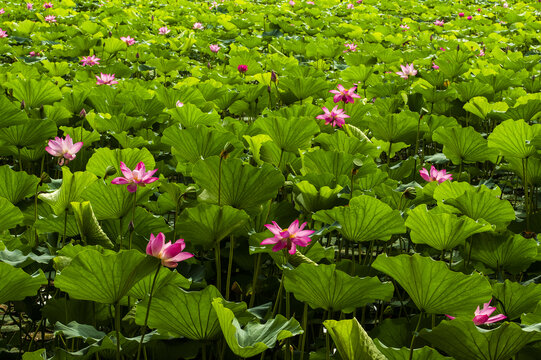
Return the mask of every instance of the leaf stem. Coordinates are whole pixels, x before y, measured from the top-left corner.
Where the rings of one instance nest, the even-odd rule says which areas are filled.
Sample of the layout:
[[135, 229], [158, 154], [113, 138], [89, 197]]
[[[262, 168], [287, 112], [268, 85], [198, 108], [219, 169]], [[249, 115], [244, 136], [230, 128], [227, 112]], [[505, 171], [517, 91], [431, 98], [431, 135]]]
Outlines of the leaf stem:
[[250, 308], [254, 306], [255, 301], [256, 289], [260, 270], [262, 261], [262, 254], [258, 252], [256, 259], [256, 261], [254, 265], [254, 273], [252, 281], [252, 293], [250, 298], [249, 307]]
[[228, 263], [228, 269], [226, 283], [226, 297], [225, 295], [226, 300], [229, 300], [230, 291], [231, 283], [232, 267], [233, 263], [234, 249], [235, 242], [234, 241], [234, 237], [232, 234], [230, 237], [230, 247]]
[[144, 323], [142, 328], [141, 331], [141, 336], [137, 352], [137, 360], [141, 359], [140, 358], [141, 350], [144, 339], [146, 327], [147, 327], [149, 315], [151, 304], [152, 299], [155, 286], [158, 275], [161, 269], [161, 263], [159, 263], [153, 279], [151, 287], [149, 296], [149, 300], [147, 306]]
[[419, 319], [416, 326], [413, 336], [411, 341], [410, 346], [409, 360], [413, 360], [414, 344], [415, 341], [418, 334], [418, 332], [421, 322], [423, 314], [423, 311], [421, 311], [419, 315]]
[[120, 304], [118, 300], [115, 305], [115, 320], [116, 340], [116, 359], [119, 360], [121, 359], [120, 348]]
[[217, 279], [216, 282], [216, 286], [219, 292], [221, 292], [221, 261], [220, 248], [220, 244], [218, 241], [215, 246], [215, 257], [216, 275]]
[[129, 232], [130, 232], [129, 236], [129, 240], [128, 249], [131, 250], [132, 246], [133, 235], [134, 231], [134, 223], [135, 213], [137, 201], [137, 191], [135, 191], [134, 194], [134, 198], [132, 212], [132, 216], [129, 228]]

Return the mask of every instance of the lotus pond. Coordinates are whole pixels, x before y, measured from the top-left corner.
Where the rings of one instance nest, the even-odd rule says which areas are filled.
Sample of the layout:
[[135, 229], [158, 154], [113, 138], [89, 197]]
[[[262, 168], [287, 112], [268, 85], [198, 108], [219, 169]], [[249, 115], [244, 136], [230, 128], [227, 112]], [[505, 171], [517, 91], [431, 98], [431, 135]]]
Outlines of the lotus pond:
[[79, 1], [23, 2], [1, 1], [0, 7], [0, 359], [58, 359], [383, 359], [534, 360], [541, 354], [541, 253], [536, 233], [541, 232], [541, 1], [412, 0], [216, 1]]

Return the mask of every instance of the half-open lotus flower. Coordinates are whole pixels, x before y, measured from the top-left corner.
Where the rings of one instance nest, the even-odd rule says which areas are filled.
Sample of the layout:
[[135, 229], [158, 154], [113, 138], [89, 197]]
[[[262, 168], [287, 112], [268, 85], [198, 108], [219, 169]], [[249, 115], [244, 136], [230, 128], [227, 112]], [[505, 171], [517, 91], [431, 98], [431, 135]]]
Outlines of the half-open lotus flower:
[[59, 158], [58, 163], [61, 166], [76, 158], [76, 153], [83, 147], [83, 142], [78, 142], [74, 144], [73, 141], [69, 135], [66, 135], [65, 139], [56, 136], [54, 140], [49, 140], [48, 145], [44, 148], [48, 153], [54, 156]]
[[[484, 304], [482, 309], [478, 306], [474, 313], [474, 317], [472, 320], [476, 326], [480, 325], [494, 323], [503, 320], [507, 318], [505, 315], [501, 314], [491, 317], [490, 316], [497, 308], [490, 306], [491, 300], [489, 302]], [[454, 321], [455, 317], [449, 315], [445, 316]]]
[[332, 98], [335, 103], [341, 102], [339, 101], [344, 101], [344, 103], [354, 103], [354, 98], [360, 98], [360, 96], [354, 92], [358, 88], [355, 86], [349, 89], [345, 89], [343, 85], [339, 84], [337, 87], [338, 90], [332, 90], [328, 91], [336, 95]]
[[315, 232], [311, 230], [303, 230], [306, 225], [306, 222], [299, 227], [299, 221], [295, 220], [285, 231], [274, 221], [270, 224], [265, 225], [275, 236], [264, 240], [259, 244], [266, 245], [274, 244], [272, 250], [276, 252], [286, 248], [290, 254], [295, 254], [296, 250], [296, 246], [306, 247], [311, 240], [308, 236]]
[[98, 85], [111, 85], [118, 84], [118, 81], [115, 80], [115, 74], [108, 74], [100, 73], [100, 76], [96, 75], [97, 82], [95, 83]]
[[170, 268], [174, 268], [178, 266], [178, 263], [194, 256], [193, 254], [183, 251], [185, 247], [185, 243], [183, 239], [179, 239], [174, 243], [169, 242], [165, 243], [165, 238], [164, 234], [160, 232], [156, 237], [151, 233], [149, 242], [146, 248], [146, 253], [157, 258], [161, 259], [162, 265]]
[[430, 171], [430, 172], [425, 168], [424, 168], [419, 171], [422, 178], [427, 181], [430, 182], [436, 181], [439, 183], [441, 183], [447, 180], [452, 180], [452, 174], [447, 174], [445, 169], [438, 171], [432, 164]]
[[410, 76], [414, 76], [417, 74], [417, 70], [414, 69], [414, 67], [413, 62], [412, 64], [400, 65], [402, 71], [396, 72], [396, 74], [401, 75], [399, 76], [407, 80]]
[[171, 30], [166, 27], [168, 26], [163, 27], [159, 28], [159, 34], [162, 35], [168, 34]]
[[99, 65], [99, 62], [100, 58], [98, 58], [94, 55], [90, 55], [92, 56], [81, 57], [83, 58], [80, 60], [82, 64], [80, 65], [84, 66], [88, 66]]
[[134, 44], [135, 43], [135, 39], [130, 37], [131, 36], [126, 36], [128, 37], [122, 37], [119, 39], [123, 41], [129, 46], [130, 46]]
[[140, 186], [144, 187], [147, 184], [149, 184], [158, 180], [158, 177], [152, 177], [157, 170], [157, 169], [152, 170], [147, 172], [145, 166], [144, 162], [139, 162], [134, 170], [130, 170], [124, 162], [120, 162], [120, 168], [124, 176], [115, 178], [110, 182], [113, 184], [119, 184], [123, 185], [127, 184], [127, 190], [132, 193], [137, 191], [137, 187]]

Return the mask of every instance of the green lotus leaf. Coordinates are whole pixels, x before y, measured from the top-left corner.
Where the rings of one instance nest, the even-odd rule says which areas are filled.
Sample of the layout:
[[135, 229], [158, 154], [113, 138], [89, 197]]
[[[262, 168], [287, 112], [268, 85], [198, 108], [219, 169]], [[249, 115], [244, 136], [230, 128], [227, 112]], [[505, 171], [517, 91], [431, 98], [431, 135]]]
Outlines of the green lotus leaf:
[[486, 233], [477, 235], [472, 241], [471, 258], [474, 260], [480, 261], [487, 266], [494, 270], [502, 269], [515, 274], [519, 273], [527, 269], [536, 259], [538, 252], [538, 246], [535, 239], [526, 239], [520, 235], [509, 232], [501, 233]]
[[106, 39], [105, 38], [103, 46], [104, 44], [103, 50], [108, 53], [112, 54], [122, 50], [126, 50], [127, 46], [126, 43], [118, 38], [111, 37], [111, 38]]
[[301, 327], [295, 318], [288, 320], [281, 315], [277, 315], [276, 318], [268, 320], [263, 325], [256, 322], [250, 322], [242, 327], [232, 311], [223, 305], [223, 299], [217, 298], [211, 303], [218, 317], [222, 332], [229, 347], [234, 354], [243, 358], [248, 358], [261, 353], [266, 350], [274, 347], [276, 342], [304, 333]]
[[425, 329], [421, 331], [421, 337], [432, 343], [435, 347], [444, 351], [457, 360], [496, 360], [509, 359], [528, 343], [534, 341], [538, 338], [541, 331], [541, 325], [539, 324], [527, 327], [522, 327], [515, 323], [506, 322], [494, 329], [486, 330], [476, 326], [470, 319], [456, 319], [451, 321], [444, 321], [431, 330]]
[[[322, 148], [328, 151], [344, 152], [353, 155], [364, 154], [374, 157], [379, 156], [381, 150], [374, 144], [367, 139], [347, 136], [345, 132], [339, 131], [331, 134], [322, 133], [315, 138], [315, 142], [321, 144]], [[352, 129], [352, 125], [348, 125], [348, 128]]]
[[104, 253], [90, 249], [81, 252], [71, 260], [70, 264], [55, 278], [55, 287], [67, 293], [74, 299], [87, 300], [108, 304], [114, 304], [124, 297], [135, 284], [153, 271], [156, 267], [159, 260], [155, 258], [146, 256], [135, 250], [123, 250], [117, 253], [108, 252]]
[[[92, 145], [94, 142], [99, 141], [101, 136], [99, 132], [95, 131], [90, 131], [83, 129], [64, 126], [60, 126], [59, 129], [63, 131], [64, 138], [66, 135], [70, 135], [74, 143], [82, 141], [83, 143], [83, 148], [86, 148]], [[82, 129], [82, 134], [81, 132]]]
[[53, 214], [49, 214], [48, 216], [44, 217], [40, 216], [34, 224], [35, 229], [37, 230], [39, 234], [53, 233], [55, 232], [63, 236], [64, 232], [64, 226], [65, 224], [65, 232], [67, 237], [72, 237], [78, 235], [79, 231], [77, 223], [74, 215], [68, 215], [65, 223], [65, 215], [57, 216]]
[[338, 321], [334, 320], [326, 320], [323, 324], [332, 338], [342, 359], [347, 360], [362, 360], [366, 359], [381, 360], [387, 360], [387, 358], [379, 351], [374, 342], [359, 323], [356, 318]]
[[495, 150], [489, 148], [487, 141], [472, 127], [463, 128], [461, 127], [454, 127], [452, 128], [437, 128], [433, 135], [433, 140], [444, 145], [443, 152], [454, 164], [481, 162], [489, 160], [494, 163], [498, 154]]
[[20, 109], [20, 104], [15, 104], [10, 101], [3, 95], [0, 98], [0, 128], [4, 128], [10, 126], [18, 125], [23, 124], [28, 121], [28, 117], [24, 111]]
[[[163, 134], [162, 143], [172, 147], [172, 153], [178, 160], [183, 162], [187, 161], [193, 164], [201, 159], [205, 159], [211, 156], [220, 155], [227, 143], [237, 143], [235, 135], [230, 132], [215, 129], [211, 129], [205, 126], [200, 126], [186, 129], [182, 129], [176, 125], [173, 125], [164, 130]], [[240, 142], [236, 147], [241, 148]]]
[[22, 357], [22, 360], [46, 360], [47, 358], [46, 349], [43, 348], [32, 352], [25, 352]]
[[47, 254], [41, 254], [41, 255], [31, 252], [24, 254], [21, 250], [17, 249], [11, 251], [6, 249], [0, 250], [0, 261], [19, 268], [24, 268], [28, 265], [33, 263], [44, 264], [48, 264], [53, 257], [55, 256]]
[[507, 111], [508, 107], [507, 103], [503, 102], [489, 103], [485, 97], [473, 97], [465, 104], [463, 108], [467, 111], [475, 115], [484, 120], [491, 116], [494, 113], [502, 113]]
[[352, 277], [344, 272], [336, 269], [336, 265], [324, 265], [300, 264], [296, 269], [284, 269], [284, 286], [287, 291], [292, 293], [297, 300], [308, 303], [314, 309], [320, 308], [330, 311], [341, 311], [345, 313], [351, 313], [357, 308], [361, 307], [376, 300], [389, 300], [392, 296], [394, 289], [393, 285], [389, 282], [381, 283], [377, 277]]
[[541, 301], [539, 301], [533, 311], [528, 313], [521, 316], [521, 323], [524, 325], [532, 325], [541, 323]]
[[180, 123], [184, 127], [188, 128], [193, 127], [200, 125], [210, 125], [218, 123], [220, 119], [220, 115], [215, 112], [210, 113], [206, 113], [201, 110], [196, 106], [188, 103], [181, 107], [176, 107], [167, 111], [175, 122]]
[[314, 135], [319, 133], [319, 127], [314, 119], [304, 117], [287, 119], [282, 117], [274, 116], [270, 116], [268, 117], [261, 117], [256, 121], [254, 125], [270, 136], [275, 144], [281, 149], [286, 151], [295, 152], [299, 149], [305, 149], [311, 147], [311, 141]]
[[[167, 108], [176, 108], [176, 102], [181, 99], [184, 104], [188, 103], [193, 104], [202, 109], [203, 109], [206, 102], [207, 101], [203, 95], [200, 89], [196, 88], [192, 86], [184, 86], [178, 89], [161, 86], [156, 90], [156, 99], [160, 102]], [[218, 89], [214, 88], [214, 90], [212, 95], [216, 95]], [[205, 111], [207, 110], [205, 107]]]
[[[409, 360], [410, 354], [410, 349], [406, 347], [398, 348], [388, 347], [382, 343], [379, 339], [374, 339], [374, 343], [381, 353], [389, 360]], [[436, 350], [427, 346], [420, 348], [414, 349], [413, 354], [413, 359], [418, 360], [450, 360], [453, 358], [442, 355]]]
[[296, 101], [302, 100], [315, 95], [320, 94], [324, 91], [328, 89], [328, 83], [320, 77], [305, 77], [301, 76], [297, 77], [290, 73], [291, 76], [284, 78], [280, 78], [280, 87], [288, 91], [293, 95], [293, 99], [284, 99], [288, 103], [292, 103]]
[[2, 280], [0, 283], [0, 303], [5, 304], [9, 301], [19, 301], [28, 296], [35, 296], [41, 286], [47, 284], [47, 280], [44, 274], [40, 269], [38, 273], [31, 275], [28, 274], [21, 269], [12, 266], [3, 262], [0, 262], [0, 277]]
[[[134, 197], [133, 193], [128, 192], [124, 186], [115, 185], [98, 180], [86, 188], [82, 194], [82, 198], [91, 202], [97, 220], [118, 219], [127, 215], [133, 206]], [[140, 192], [141, 188], [137, 191]]]
[[301, 171], [303, 175], [312, 174], [321, 174], [330, 173], [334, 175], [335, 180], [339, 180], [342, 176], [350, 177], [354, 165], [353, 161], [355, 157], [354, 156], [343, 152], [327, 151], [320, 149], [304, 153], [301, 157], [302, 161], [302, 167]]
[[406, 254], [393, 257], [385, 255], [379, 255], [372, 265], [375, 269], [383, 272], [395, 279], [407, 292], [420, 311], [432, 314], [450, 314], [457, 315], [464, 314], [471, 315], [473, 310], [480, 304], [488, 302], [492, 294], [492, 290], [487, 279], [479, 274], [466, 275], [449, 270], [446, 263], [421, 256], [417, 254], [411, 256]]
[[320, 210], [333, 208], [335, 206], [339, 205], [340, 199], [338, 196], [342, 190], [342, 186], [338, 185], [332, 189], [328, 186], [324, 186], [318, 189], [313, 185], [307, 181], [302, 181], [296, 184], [295, 184], [297, 192], [299, 193], [296, 197], [296, 202], [300, 204], [304, 209], [310, 213]]
[[[510, 169], [517, 175], [522, 179], [524, 178], [524, 170], [526, 170], [526, 174], [528, 183], [537, 185], [541, 184], [541, 159], [534, 157], [530, 157], [523, 163], [522, 159], [511, 157], [507, 157], [506, 160]], [[541, 136], [536, 136], [532, 142], [538, 150], [541, 148]]]
[[77, 338], [82, 338], [85, 342], [89, 339], [94, 341], [98, 341], [106, 336], [106, 333], [99, 331], [93, 326], [85, 324], [81, 324], [75, 321], [72, 321], [65, 325], [59, 322], [55, 324], [55, 336], [62, 334], [66, 339]]
[[95, 245], [99, 245], [105, 248], [113, 248], [113, 244], [102, 229], [96, 218], [90, 202], [86, 201], [84, 202], [71, 202], [72, 207], [82, 240], [86, 244]]
[[39, 80], [31, 79], [27, 80], [17, 79], [6, 84], [8, 87], [13, 89], [13, 95], [17, 100], [25, 102], [26, 106], [33, 108], [38, 108], [43, 105], [49, 105], [62, 99], [62, 94], [58, 87], [50, 80]]
[[0, 144], [15, 146], [19, 148], [41, 146], [48, 139], [52, 138], [57, 135], [57, 129], [55, 123], [50, 120], [33, 120], [20, 125], [16, 125], [0, 129]]
[[24, 218], [23, 214], [19, 208], [15, 206], [7, 199], [0, 197], [0, 219], [3, 219], [0, 223], [0, 232], [11, 229], [22, 223]]
[[198, 206], [185, 209], [180, 215], [176, 223], [177, 231], [177, 235], [183, 238], [192, 246], [200, 246], [204, 249], [207, 250], [212, 248], [223, 239], [231, 234], [251, 219], [246, 212], [226, 205], [221, 207], [213, 204], [198, 204]]
[[416, 207], [408, 213], [408, 217], [405, 224], [411, 231], [410, 235], [413, 243], [426, 244], [438, 250], [450, 250], [459, 245], [464, 245], [465, 240], [472, 235], [478, 233], [483, 232], [492, 231], [492, 226], [475, 221], [467, 217], [459, 217], [453, 214], [444, 213], [437, 208], [429, 211], [426, 205], [421, 205]]
[[510, 320], [514, 320], [520, 317], [524, 313], [528, 313], [532, 311], [541, 298], [541, 284], [531, 283], [527, 285], [506, 280], [502, 283], [493, 284], [493, 295], [498, 300], [497, 307], [500, 312], [506, 315]]
[[393, 234], [405, 233], [406, 229], [402, 218], [398, 210], [393, 210], [390, 206], [379, 200], [373, 197], [365, 195], [352, 198], [348, 207], [336, 207], [332, 209], [319, 211], [313, 215], [313, 219], [329, 224], [336, 222], [340, 224], [339, 231], [345, 239], [352, 241], [359, 242], [375, 240], [389, 240]]
[[100, 177], [105, 177], [107, 167], [112, 166], [117, 170], [115, 176], [122, 176], [120, 168], [120, 161], [124, 162], [127, 166], [129, 168], [133, 170], [139, 162], [144, 162], [147, 171], [154, 169], [156, 164], [154, 158], [148, 149], [144, 148], [140, 149], [117, 149], [101, 148], [96, 150], [96, 151], [88, 161], [86, 170]]
[[535, 155], [537, 151], [535, 146], [530, 143], [536, 136], [541, 135], [541, 124], [528, 125], [524, 120], [506, 120], [495, 127], [493, 132], [488, 136], [488, 146], [496, 149], [500, 151], [503, 156], [514, 157], [524, 159], [529, 157]]
[[58, 189], [50, 193], [43, 193], [39, 195], [39, 198], [51, 206], [55, 214], [58, 215], [63, 214], [69, 207], [71, 202], [77, 202], [82, 201], [82, 194], [86, 188], [96, 181], [97, 177], [93, 174], [89, 172], [79, 172], [71, 173], [68, 167], [64, 166], [62, 169], [62, 186]]
[[383, 117], [378, 116], [373, 118], [369, 125], [375, 138], [388, 142], [396, 143], [401, 142], [405, 142], [410, 144], [415, 141], [419, 119], [419, 115], [415, 113], [407, 111], [403, 111], [398, 114], [390, 114]]
[[[283, 184], [284, 178], [280, 171], [267, 164], [257, 168], [243, 163], [237, 159], [230, 159], [224, 160], [220, 166], [220, 158], [218, 157], [212, 157], [199, 161], [194, 165], [192, 176], [197, 184], [203, 189], [202, 198], [213, 203], [219, 203], [219, 205], [228, 205], [249, 211], [254, 209], [270, 199], [275, 197], [279, 189]], [[220, 178], [220, 168], [222, 172]]]
[[521, 120], [528, 122], [539, 119], [541, 115], [541, 99], [531, 99], [525, 103], [516, 105], [515, 107], [509, 108], [502, 118], [506, 119]]
[[451, 88], [457, 91], [459, 99], [463, 102], [469, 102], [472, 98], [479, 97], [490, 97], [494, 94], [492, 87], [487, 84], [477, 80], [468, 81], [457, 83], [453, 83]]
[[[154, 292], [158, 292], [163, 286], [173, 286], [188, 289], [190, 288], [191, 280], [187, 279], [176, 271], [172, 271], [165, 267], [161, 267], [158, 274], [154, 288]], [[151, 273], [135, 284], [127, 294], [137, 299], [143, 299], [149, 295], [150, 293], [155, 273]]]

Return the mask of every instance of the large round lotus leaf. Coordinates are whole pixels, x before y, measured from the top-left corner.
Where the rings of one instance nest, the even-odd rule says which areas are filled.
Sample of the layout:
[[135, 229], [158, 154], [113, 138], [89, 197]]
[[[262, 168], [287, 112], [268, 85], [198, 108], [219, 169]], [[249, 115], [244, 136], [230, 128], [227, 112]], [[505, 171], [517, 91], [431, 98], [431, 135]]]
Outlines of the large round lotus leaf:
[[326, 210], [320, 211], [313, 215], [313, 219], [329, 224], [336, 222], [340, 223], [339, 232], [348, 240], [358, 242], [376, 240], [389, 240], [392, 235], [406, 232], [404, 222], [398, 210], [393, 210], [391, 207], [380, 200], [370, 196], [362, 195], [351, 199], [349, 206], [340, 207], [336, 207], [330, 210]]
[[3, 197], [9, 200], [12, 204], [16, 204], [26, 197], [35, 193], [37, 184], [39, 183], [39, 178], [22, 171], [13, 171], [8, 164], [0, 167], [0, 189], [0, 197]]
[[425, 329], [421, 332], [421, 337], [432, 343], [435, 347], [444, 351], [453, 357], [458, 360], [500, 360], [509, 359], [528, 343], [537, 340], [541, 334], [541, 323], [524, 328], [515, 323], [505, 322], [496, 328], [491, 330], [486, 330], [475, 325], [471, 319], [456, 319], [449, 321], [444, 321], [431, 330]]
[[29, 275], [21, 269], [17, 268], [5, 263], [0, 262], [0, 304], [4, 304], [10, 301], [16, 301], [23, 300], [26, 296], [35, 296], [41, 286], [47, 284], [47, 280], [41, 270], [37, 273], [33, 275]]
[[498, 301], [496, 305], [499, 311], [507, 316], [510, 320], [514, 320], [520, 317], [524, 313], [531, 313], [541, 299], [541, 284], [530, 283], [527, 285], [506, 280], [502, 283], [493, 284], [493, 295]]
[[297, 300], [308, 303], [313, 309], [320, 308], [330, 311], [341, 311], [345, 313], [351, 313], [357, 308], [361, 307], [376, 300], [389, 300], [392, 296], [394, 289], [393, 285], [389, 282], [383, 283], [376, 277], [352, 277], [344, 272], [336, 269], [336, 265], [324, 265], [300, 264], [296, 269], [284, 269], [284, 286], [287, 291], [292, 293]]
[[383, 272], [395, 279], [407, 292], [412, 300], [421, 311], [432, 314], [450, 314], [454, 315], [465, 314], [472, 314], [474, 309], [480, 304], [488, 302], [492, 295], [492, 289], [487, 279], [479, 274], [467, 275], [449, 270], [446, 263], [434, 260], [416, 254], [412, 256], [406, 254], [393, 257], [385, 255], [379, 255], [372, 265], [375, 269]]
[[488, 161], [495, 162], [498, 152], [488, 147], [487, 141], [472, 127], [463, 128], [461, 127], [446, 128], [440, 127], [433, 133], [433, 140], [444, 145], [443, 152], [447, 158], [451, 160], [455, 164], [470, 163]]
[[541, 124], [529, 125], [523, 120], [514, 120], [510, 119], [499, 124], [489, 136], [488, 139], [488, 146], [499, 150], [504, 156], [522, 158], [527, 158], [536, 154], [537, 150], [535, 146], [531, 142], [537, 135], [541, 134]]
[[120, 300], [140, 280], [155, 270], [158, 262], [156, 258], [146, 256], [136, 250], [124, 250], [117, 253], [109, 251], [102, 253], [93, 249], [88, 249], [77, 254], [55, 279], [55, 286], [59, 289], [66, 292], [74, 299], [95, 301], [100, 303], [113, 304]]
[[155, 169], [155, 162], [154, 157], [147, 148], [137, 149], [117, 149], [101, 148], [96, 150], [96, 151], [88, 161], [86, 169], [92, 173], [103, 178], [105, 175], [108, 167], [111, 166], [115, 168], [116, 172], [115, 176], [122, 176], [120, 168], [120, 163], [121, 161], [125, 163], [129, 169], [133, 170], [139, 162], [144, 162], [147, 171]]
[[[381, 353], [386, 356], [386, 359], [391, 360], [409, 360], [410, 354], [410, 349], [406, 347], [397, 348], [389, 347], [385, 345], [378, 339], [374, 339], [374, 343]], [[427, 346], [420, 348], [414, 349], [413, 354], [413, 359], [418, 360], [452, 360], [453, 358], [445, 356], [441, 354], [436, 350]]]
[[281, 315], [277, 315], [276, 318], [267, 320], [264, 325], [257, 322], [250, 322], [242, 327], [232, 311], [223, 305], [223, 299], [217, 298], [213, 301], [212, 305], [217, 314], [221, 329], [224, 336], [229, 347], [234, 354], [243, 358], [248, 358], [261, 353], [266, 350], [274, 347], [276, 342], [304, 333], [301, 327], [295, 318], [288, 320]]
[[328, 330], [335, 344], [342, 359], [351, 360], [363, 360], [367, 359], [378, 360], [385, 360], [387, 359], [378, 349], [370, 337], [359, 323], [355, 317], [353, 319], [337, 321], [333, 320], [326, 320], [324, 323], [325, 328]]
[[263, 132], [269, 135], [274, 143], [281, 149], [287, 151], [296, 152], [300, 149], [305, 149], [310, 147], [313, 136], [319, 132], [319, 128], [315, 120], [306, 117], [289, 119], [275, 116], [271, 116], [269, 117], [261, 117], [255, 122], [255, 126], [263, 130]]

